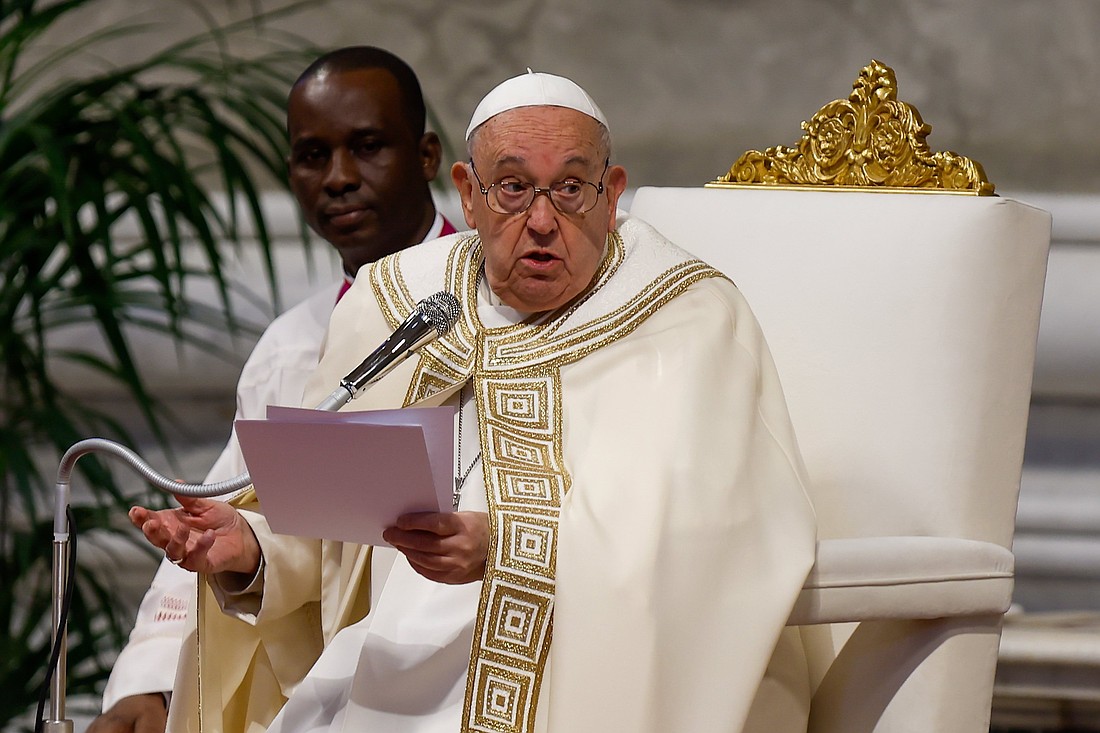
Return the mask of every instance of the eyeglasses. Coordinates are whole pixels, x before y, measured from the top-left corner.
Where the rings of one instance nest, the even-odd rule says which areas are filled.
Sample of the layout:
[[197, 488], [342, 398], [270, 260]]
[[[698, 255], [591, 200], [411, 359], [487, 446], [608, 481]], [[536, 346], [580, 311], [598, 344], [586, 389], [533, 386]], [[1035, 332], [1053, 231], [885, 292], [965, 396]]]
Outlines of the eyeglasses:
[[543, 188], [510, 176], [493, 183], [486, 189], [470, 158], [470, 165], [488, 206], [492, 211], [503, 214], [518, 214], [527, 211], [539, 194], [545, 194], [557, 210], [563, 214], [583, 214], [593, 209], [604, 189], [602, 180], [609, 166], [609, 159], [605, 159], [605, 166], [599, 178], [599, 184], [574, 178], [568, 178]]

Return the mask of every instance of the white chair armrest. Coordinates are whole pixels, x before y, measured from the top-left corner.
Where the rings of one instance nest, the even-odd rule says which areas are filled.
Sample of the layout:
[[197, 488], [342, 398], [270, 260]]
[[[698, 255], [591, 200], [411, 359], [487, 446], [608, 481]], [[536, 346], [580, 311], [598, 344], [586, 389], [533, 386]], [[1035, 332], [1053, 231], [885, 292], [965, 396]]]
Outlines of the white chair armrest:
[[960, 616], [1005, 613], [1010, 604], [1013, 581], [1014, 559], [1009, 550], [996, 544], [982, 541], [939, 537], [873, 537], [864, 538], [821, 540], [817, 546], [817, 559], [794, 606], [787, 625], [801, 625], [887, 619], [928, 619]]

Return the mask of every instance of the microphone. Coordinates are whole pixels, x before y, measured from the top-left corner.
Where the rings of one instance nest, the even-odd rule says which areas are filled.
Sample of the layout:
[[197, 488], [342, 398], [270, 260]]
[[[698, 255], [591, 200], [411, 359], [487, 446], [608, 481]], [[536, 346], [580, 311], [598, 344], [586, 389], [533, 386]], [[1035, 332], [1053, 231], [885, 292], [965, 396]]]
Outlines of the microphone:
[[457, 322], [461, 309], [457, 298], [449, 292], [440, 291], [420, 301], [407, 319], [373, 352], [341, 380], [340, 384], [316, 409], [334, 412], [359, 394], [366, 386], [379, 380], [419, 348], [446, 334]]

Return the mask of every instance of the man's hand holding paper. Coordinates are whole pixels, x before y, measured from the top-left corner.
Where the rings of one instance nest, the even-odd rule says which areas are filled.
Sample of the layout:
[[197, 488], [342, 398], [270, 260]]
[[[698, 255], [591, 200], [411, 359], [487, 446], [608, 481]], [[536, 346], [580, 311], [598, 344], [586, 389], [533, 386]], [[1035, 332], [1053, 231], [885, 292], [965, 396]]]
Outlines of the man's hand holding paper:
[[451, 469], [454, 458], [454, 409], [450, 407], [338, 412], [289, 408], [269, 408], [267, 420], [238, 420], [235, 428], [264, 515], [273, 531], [283, 534], [372, 545], [387, 544], [382, 532], [402, 515], [421, 512], [451, 513], [453, 490]]
[[409, 514], [399, 517], [394, 527], [389, 528], [382, 534], [385, 540], [405, 555], [413, 569], [421, 575], [436, 582], [451, 584], [462, 584], [482, 579], [488, 550], [489, 532], [488, 515], [482, 512], [430, 513]]
[[[237, 421], [237, 432], [258, 498], [273, 529], [282, 533], [374, 544], [391, 544], [406, 555], [416, 572], [438, 582], [458, 584], [481, 579], [488, 547], [488, 518], [483, 512], [452, 512], [449, 469], [453, 453], [453, 410], [447, 408], [341, 413], [271, 407], [267, 420]], [[174, 563], [194, 572], [255, 574], [262, 552], [250, 526], [233, 507], [221, 501], [179, 496], [179, 509], [153, 511], [140, 507], [131, 508], [130, 519]]]

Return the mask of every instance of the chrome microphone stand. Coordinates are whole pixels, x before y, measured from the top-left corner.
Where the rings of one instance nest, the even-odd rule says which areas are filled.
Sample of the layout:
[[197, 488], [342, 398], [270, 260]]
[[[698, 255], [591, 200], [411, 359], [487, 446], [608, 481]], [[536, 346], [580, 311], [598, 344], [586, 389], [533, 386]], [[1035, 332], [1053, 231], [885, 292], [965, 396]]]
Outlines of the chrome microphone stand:
[[101, 438], [91, 438], [78, 442], [69, 448], [60, 461], [55, 493], [54, 535], [52, 545], [52, 626], [55, 635], [56, 667], [50, 680], [50, 704], [49, 715], [41, 724], [45, 733], [73, 733], [73, 722], [65, 717], [66, 659], [67, 640], [65, 610], [69, 579], [66, 572], [71, 558], [71, 540], [68, 514], [69, 508], [71, 477], [77, 461], [81, 456], [95, 452], [111, 455], [124, 461], [149, 483], [165, 492], [194, 497], [213, 497], [239, 490], [252, 484], [248, 472], [227, 480], [209, 484], [188, 484], [169, 479], [156, 471], [133, 451], [117, 443]]

